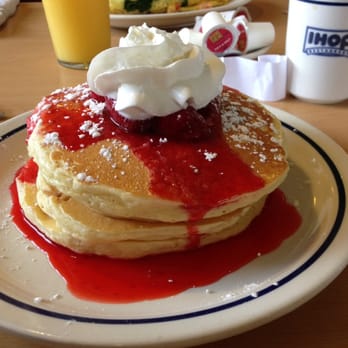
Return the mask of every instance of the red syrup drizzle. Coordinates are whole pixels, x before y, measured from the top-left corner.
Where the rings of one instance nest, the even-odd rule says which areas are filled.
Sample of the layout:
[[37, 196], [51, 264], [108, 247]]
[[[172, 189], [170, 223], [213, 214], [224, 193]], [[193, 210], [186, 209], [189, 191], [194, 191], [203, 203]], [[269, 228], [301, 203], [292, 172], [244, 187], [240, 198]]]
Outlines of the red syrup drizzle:
[[[91, 255], [81, 255], [50, 241], [25, 219], [18, 201], [18, 197], [15, 182], [11, 187], [13, 203], [12, 212], [13, 220], [23, 234], [47, 254], [52, 265], [61, 275], [65, 280], [70, 291], [76, 296], [80, 298], [94, 301], [112, 303], [125, 303], [162, 298], [177, 294], [188, 289], [208, 285], [237, 270], [262, 255], [269, 253], [279, 247], [281, 243], [294, 234], [301, 224], [301, 217], [295, 208], [287, 202], [284, 193], [279, 189], [270, 194], [263, 210], [254, 220], [245, 231], [224, 241], [196, 249], [182, 252], [151, 256], [133, 260], [110, 259], [106, 257]], [[17, 178], [31, 182], [35, 181], [36, 173], [35, 162], [30, 162], [17, 172]]]
[[[194, 222], [202, 219], [207, 211], [220, 205], [231, 199], [245, 193], [256, 191], [264, 186], [264, 182], [262, 178], [254, 174], [250, 168], [233, 153], [222, 135], [222, 130], [211, 138], [193, 142], [169, 140], [164, 142], [160, 135], [152, 134], [128, 134], [118, 129], [108, 115], [93, 113], [83, 104], [94, 96], [87, 88], [82, 88], [78, 91], [79, 95], [72, 100], [65, 99], [66, 92], [59, 92], [46, 98], [46, 104], [52, 106], [45, 110], [40, 110], [41, 129], [46, 133], [58, 132], [61, 143], [69, 150], [75, 151], [99, 141], [106, 139], [118, 139], [127, 144], [133, 153], [143, 162], [150, 172], [150, 190], [153, 194], [165, 199], [180, 201], [188, 213], [190, 223], [188, 227], [189, 240], [187, 247], [192, 248], [199, 246], [199, 236]], [[85, 121], [91, 121], [101, 129], [100, 135], [94, 138], [90, 136], [78, 137], [82, 134], [81, 127]], [[28, 137], [33, 127], [33, 120], [28, 118]], [[208, 159], [211, 155], [216, 157]], [[214, 112], [212, 107], [210, 112]]]
[[[59, 134], [59, 139], [67, 149], [74, 151], [104, 139], [119, 139], [130, 147], [131, 151], [142, 161], [149, 170], [151, 178], [150, 189], [152, 193], [163, 198], [179, 200], [187, 210], [190, 218], [188, 251], [183, 252], [152, 256], [134, 260], [121, 260], [89, 255], [80, 255], [49, 241], [25, 219], [18, 202], [15, 183], [12, 187], [13, 205], [12, 213], [14, 221], [23, 233], [47, 254], [51, 263], [66, 280], [68, 288], [78, 297], [96, 301], [121, 303], [160, 298], [176, 294], [190, 288], [209, 284], [234, 271], [256, 258], [260, 254], [271, 252], [296, 231], [302, 220], [295, 208], [287, 203], [282, 192], [278, 190], [271, 194], [261, 215], [256, 218], [247, 230], [235, 237], [206, 247], [193, 249], [200, 244], [194, 221], [201, 219], [208, 210], [221, 204], [232, 197], [264, 187], [264, 181], [255, 175], [228, 147], [221, 135], [210, 139], [193, 143], [170, 141], [164, 143], [158, 135], [133, 135], [119, 131], [109, 117], [91, 112], [82, 104], [91, 97], [86, 87], [77, 92], [78, 97], [70, 101], [64, 98], [66, 91], [56, 93], [46, 99], [36, 111], [40, 111], [41, 128], [47, 133], [55, 132]], [[18, 172], [17, 177], [22, 181], [35, 182], [36, 172], [35, 163], [31, 161]], [[86, 121], [91, 121], [102, 130], [99, 137], [94, 138], [90, 136], [78, 137], [82, 135], [81, 126]], [[28, 119], [28, 137], [37, 120], [34, 116]], [[210, 154], [218, 154], [210, 161], [205, 157]]]

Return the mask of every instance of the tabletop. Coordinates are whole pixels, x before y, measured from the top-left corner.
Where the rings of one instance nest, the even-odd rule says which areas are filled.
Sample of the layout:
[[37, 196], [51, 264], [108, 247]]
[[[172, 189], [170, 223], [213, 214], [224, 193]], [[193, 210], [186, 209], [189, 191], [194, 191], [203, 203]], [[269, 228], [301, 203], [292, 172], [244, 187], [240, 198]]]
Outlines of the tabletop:
[[[0, 122], [32, 109], [41, 98], [57, 88], [77, 84], [86, 80], [86, 71], [72, 70], [60, 66], [56, 61], [49, 35], [41, 3], [20, 3], [16, 12], [0, 29]], [[348, 315], [348, 268], [346, 268], [326, 289], [304, 305], [279, 319], [256, 329], [234, 337], [201, 346], [202, 348], [243, 347], [270, 348], [274, 347], [339, 348], [348, 347], [348, 333], [347, 329]], [[286, 99], [268, 104], [298, 116], [324, 132], [348, 152], [348, 100], [338, 104], [330, 105], [310, 104], [287, 95]], [[259, 22], [263, 21], [272, 22], [276, 31], [275, 41], [269, 53], [284, 55], [288, 0], [253, 0], [247, 6], [251, 13], [253, 20]], [[60, 344], [34, 340], [0, 330], [0, 345], [4, 348], [28, 348], [61, 347]], [[119, 38], [126, 30], [112, 28], [112, 44], [116, 46]]]

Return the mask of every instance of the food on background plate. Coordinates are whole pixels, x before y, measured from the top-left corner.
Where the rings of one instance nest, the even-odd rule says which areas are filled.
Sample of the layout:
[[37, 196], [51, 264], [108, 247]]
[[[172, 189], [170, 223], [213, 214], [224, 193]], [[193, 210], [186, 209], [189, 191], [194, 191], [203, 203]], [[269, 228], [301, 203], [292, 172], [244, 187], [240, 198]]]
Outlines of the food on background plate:
[[139, 27], [131, 27], [127, 36], [120, 40], [120, 46], [102, 52], [93, 59], [87, 75], [88, 83], [55, 91], [40, 102], [28, 120], [28, 152], [37, 171], [36, 180], [28, 181], [17, 178], [17, 186], [21, 205], [26, 217], [53, 241], [77, 252], [104, 255], [115, 258], [137, 258], [148, 255], [192, 249], [226, 239], [244, 230], [260, 212], [268, 195], [280, 185], [287, 175], [288, 169], [280, 122], [258, 102], [232, 89], [222, 86], [224, 67], [222, 62], [211, 53], [189, 43], [185, 45], [176, 32], [170, 33], [144, 25]]
[[166, 13], [181, 12], [197, 10], [202, 9], [211, 8], [224, 5], [230, 1], [228, 0], [109, 0], [110, 12], [113, 14], [127, 14]]

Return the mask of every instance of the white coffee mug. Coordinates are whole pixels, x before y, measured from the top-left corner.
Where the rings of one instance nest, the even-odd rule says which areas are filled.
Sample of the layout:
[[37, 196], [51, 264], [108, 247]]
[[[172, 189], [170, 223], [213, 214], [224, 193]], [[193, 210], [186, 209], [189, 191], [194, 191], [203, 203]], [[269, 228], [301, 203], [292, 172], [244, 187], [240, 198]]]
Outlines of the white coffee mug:
[[286, 54], [288, 58], [288, 91], [296, 97], [310, 102], [323, 103], [336, 103], [348, 99], [348, 0], [289, 0], [289, 7], [286, 40]]

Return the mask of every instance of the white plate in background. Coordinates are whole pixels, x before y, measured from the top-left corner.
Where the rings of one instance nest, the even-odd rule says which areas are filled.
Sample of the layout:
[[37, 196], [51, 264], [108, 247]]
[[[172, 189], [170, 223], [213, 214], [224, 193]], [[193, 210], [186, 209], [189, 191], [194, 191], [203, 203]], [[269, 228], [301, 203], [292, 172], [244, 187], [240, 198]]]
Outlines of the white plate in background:
[[190, 11], [169, 13], [149, 14], [110, 14], [110, 26], [117, 28], [127, 28], [132, 25], [141, 25], [145, 23], [149, 26], [153, 26], [164, 29], [167, 28], [178, 28], [188, 26], [192, 26], [195, 22], [195, 16], [201, 16], [210, 11], [215, 11], [219, 12], [231, 10], [241, 6], [244, 6], [252, 0], [231, 0], [230, 2], [222, 6]]

